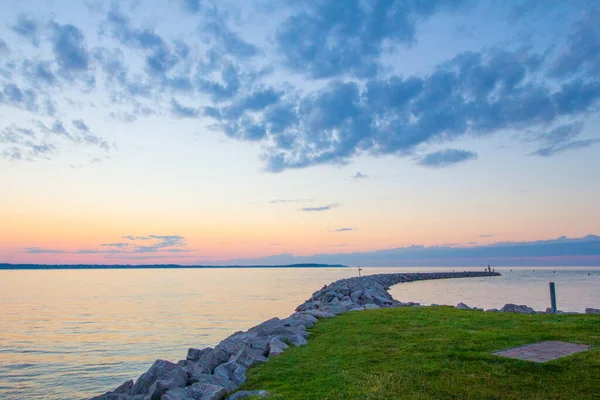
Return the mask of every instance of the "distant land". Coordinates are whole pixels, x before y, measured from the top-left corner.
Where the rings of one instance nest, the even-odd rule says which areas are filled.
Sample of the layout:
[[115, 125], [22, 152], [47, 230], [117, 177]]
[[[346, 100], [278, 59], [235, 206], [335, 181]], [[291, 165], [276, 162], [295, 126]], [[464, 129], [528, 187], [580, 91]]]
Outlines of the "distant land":
[[327, 264], [308, 263], [302, 264], [276, 265], [236, 265], [226, 266], [194, 265], [161, 264], [151, 265], [109, 265], [79, 264], [75, 265], [61, 264], [54, 265], [48, 264], [14, 264], [0, 263], [0, 270], [62, 270], [66, 269], [73, 270], [100, 269], [215, 269], [238, 268], [328, 268], [347, 268], [347, 266], [338, 264], [331, 265]]

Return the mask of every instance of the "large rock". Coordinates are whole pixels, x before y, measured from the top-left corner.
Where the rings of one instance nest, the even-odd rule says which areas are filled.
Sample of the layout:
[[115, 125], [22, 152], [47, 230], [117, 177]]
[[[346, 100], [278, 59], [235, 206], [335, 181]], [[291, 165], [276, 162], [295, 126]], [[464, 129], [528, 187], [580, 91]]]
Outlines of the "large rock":
[[265, 362], [268, 360], [263, 355], [249, 347], [244, 345], [230, 358], [229, 362], [233, 362], [245, 367], [248, 368], [256, 364]]
[[[235, 390], [239, 383], [237, 384], [230, 380], [229, 374], [224, 375], [222, 374], [213, 374], [197, 373], [189, 374], [188, 383], [192, 384], [197, 383], [206, 383], [220, 386], [224, 387], [227, 391], [231, 391]], [[216, 372], [221, 366], [220, 366], [214, 371]], [[225, 363], [221, 365], [226, 365]]]
[[302, 324], [307, 328], [311, 328], [318, 320], [317, 318], [309, 313], [303, 312], [295, 312], [289, 317], [285, 320], [294, 320], [298, 321]]
[[163, 396], [161, 400], [223, 400], [227, 395], [227, 390], [221, 386], [205, 383], [196, 383], [184, 389], [174, 389], [169, 391]]
[[510, 304], [505, 304], [500, 311], [503, 312], [510, 312], [522, 314], [535, 314], [535, 310], [525, 305], [518, 305], [512, 304], [508, 303]]
[[322, 311], [314, 310], [310, 310], [303, 312], [310, 315], [311, 315], [319, 319], [326, 318], [330, 318], [335, 317], [335, 314], [330, 313]]
[[133, 396], [133, 397], [125, 394], [121, 394], [110, 392], [108, 392], [104, 394], [99, 396], [96, 396], [88, 400], [143, 400], [143, 399], [142, 395], [137, 396]]
[[243, 366], [234, 361], [219, 365], [215, 370], [214, 375], [223, 378], [227, 379], [233, 382], [237, 385], [240, 385], [246, 381], [246, 367]]
[[202, 349], [198, 349], [192, 348], [188, 349], [188, 354], [187, 352], [186, 360], [190, 361], [195, 362], [200, 360], [201, 356], [207, 352], [212, 350], [212, 348], [208, 347], [209, 348]]
[[146, 373], [142, 374], [131, 388], [127, 394], [131, 395], [148, 394], [153, 384], [160, 379], [173, 378], [181, 371], [187, 376], [187, 374], [183, 368], [171, 362], [164, 360], [156, 360], [154, 363]]
[[460, 302], [454, 307], [458, 309], [468, 310], [472, 310], [473, 309], [464, 303]]
[[586, 308], [585, 311], [586, 314], [600, 314], [600, 309], [592, 308]]
[[288, 339], [289, 342], [296, 347], [301, 346], [307, 345], [307, 341], [304, 337], [299, 335], [296, 335], [289, 338]]
[[153, 383], [149, 390], [147, 395], [143, 400], [161, 400], [161, 398], [168, 390], [172, 389], [183, 388], [187, 386], [188, 380], [188, 376], [186, 371], [181, 368], [177, 368], [168, 373], [165, 377], [158, 380]]
[[228, 397], [227, 400], [237, 400], [244, 399], [250, 397], [258, 397], [267, 398], [269, 394], [268, 392], [264, 390], [260, 390], [248, 391], [243, 390], [235, 393]]
[[228, 361], [231, 355], [231, 354], [219, 348], [215, 348], [203, 354], [197, 364], [206, 371], [210, 373], [219, 365]]
[[285, 349], [289, 348], [289, 346], [285, 343], [276, 337], [274, 339], [273, 337], [269, 343], [268, 354], [269, 359], [270, 358], [279, 355], [283, 353]]

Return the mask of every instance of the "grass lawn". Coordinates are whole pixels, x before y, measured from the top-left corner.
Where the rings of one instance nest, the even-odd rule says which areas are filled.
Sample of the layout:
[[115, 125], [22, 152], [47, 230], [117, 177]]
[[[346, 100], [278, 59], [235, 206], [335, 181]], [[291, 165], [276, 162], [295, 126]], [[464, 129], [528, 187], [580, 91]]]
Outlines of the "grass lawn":
[[[567, 399], [600, 399], [600, 315], [524, 315], [456, 310], [450, 307], [427, 307], [423, 308], [397, 308], [345, 313], [335, 318], [321, 320], [311, 329], [312, 333], [307, 346], [287, 349], [284, 354], [248, 371], [248, 381], [241, 389], [264, 389], [271, 392], [271, 399]], [[591, 345], [591, 350], [542, 364], [505, 358], [489, 354], [493, 351], [546, 340], [558, 340]]]

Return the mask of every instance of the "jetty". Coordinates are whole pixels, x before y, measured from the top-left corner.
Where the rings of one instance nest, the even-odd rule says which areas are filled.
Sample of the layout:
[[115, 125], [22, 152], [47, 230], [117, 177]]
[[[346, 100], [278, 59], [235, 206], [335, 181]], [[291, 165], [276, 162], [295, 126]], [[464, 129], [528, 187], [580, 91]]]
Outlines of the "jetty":
[[284, 319], [272, 318], [244, 332], [237, 332], [225, 339], [213, 348], [189, 349], [186, 358], [176, 363], [164, 360], [156, 360], [148, 371], [140, 376], [136, 381], [130, 380], [111, 391], [90, 400], [203, 400], [240, 399], [244, 397], [265, 395], [259, 391], [233, 393], [245, 382], [247, 369], [281, 354], [290, 346], [302, 346], [307, 344], [306, 340], [311, 333], [306, 330], [311, 327], [321, 318], [330, 318], [345, 312], [384, 308], [412, 306], [416, 303], [404, 303], [396, 300], [388, 292], [391, 286], [401, 283], [435, 279], [474, 278], [500, 276], [499, 272], [480, 272], [466, 271], [464, 272], [378, 274], [342, 279], [325, 286], [313, 293], [309, 299], [296, 308], [296, 312]]

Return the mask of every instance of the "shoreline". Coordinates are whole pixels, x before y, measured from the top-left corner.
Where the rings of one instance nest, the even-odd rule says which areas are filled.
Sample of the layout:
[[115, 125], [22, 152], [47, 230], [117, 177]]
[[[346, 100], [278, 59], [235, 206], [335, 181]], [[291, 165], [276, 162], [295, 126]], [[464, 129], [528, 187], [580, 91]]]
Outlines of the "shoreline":
[[[256, 364], [264, 362], [280, 354], [291, 345], [298, 346], [307, 345], [306, 340], [310, 334], [306, 329], [311, 327], [321, 318], [330, 318], [344, 312], [370, 309], [413, 306], [417, 303], [403, 303], [396, 300], [388, 293], [389, 288], [397, 283], [425, 280], [501, 276], [496, 272], [465, 271], [463, 272], [397, 273], [371, 275], [341, 279], [324, 286], [298, 307], [294, 313], [285, 319], [273, 318], [245, 331], [237, 332], [222, 341], [215, 348], [189, 349], [186, 359], [175, 363], [164, 360], [156, 360], [147, 372], [143, 374], [136, 381], [130, 380], [113, 390], [91, 399], [96, 400], [143, 400], [147, 399], [180, 400], [191, 398], [198, 399], [224, 399], [245, 382], [247, 369]], [[227, 398], [238, 399], [246, 395], [256, 395], [260, 393], [234, 394]]]
[[348, 268], [348, 266], [337, 264], [309, 264], [267, 265], [250, 265], [246, 266], [240, 265], [225, 265], [221, 266], [205, 265], [189, 265], [167, 264], [139, 265], [129, 265], [125, 264], [121, 265], [116, 264], [112, 265], [76, 264], [69, 265], [51, 264], [4, 264], [0, 263], [0, 271], [4, 270], [8, 271], [17, 270], [91, 270], [98, 269], [107, 270], [114, 269], [118, 270], [127, 269], [253, 269], [286, 268], [290, 269], [299, 268]]

